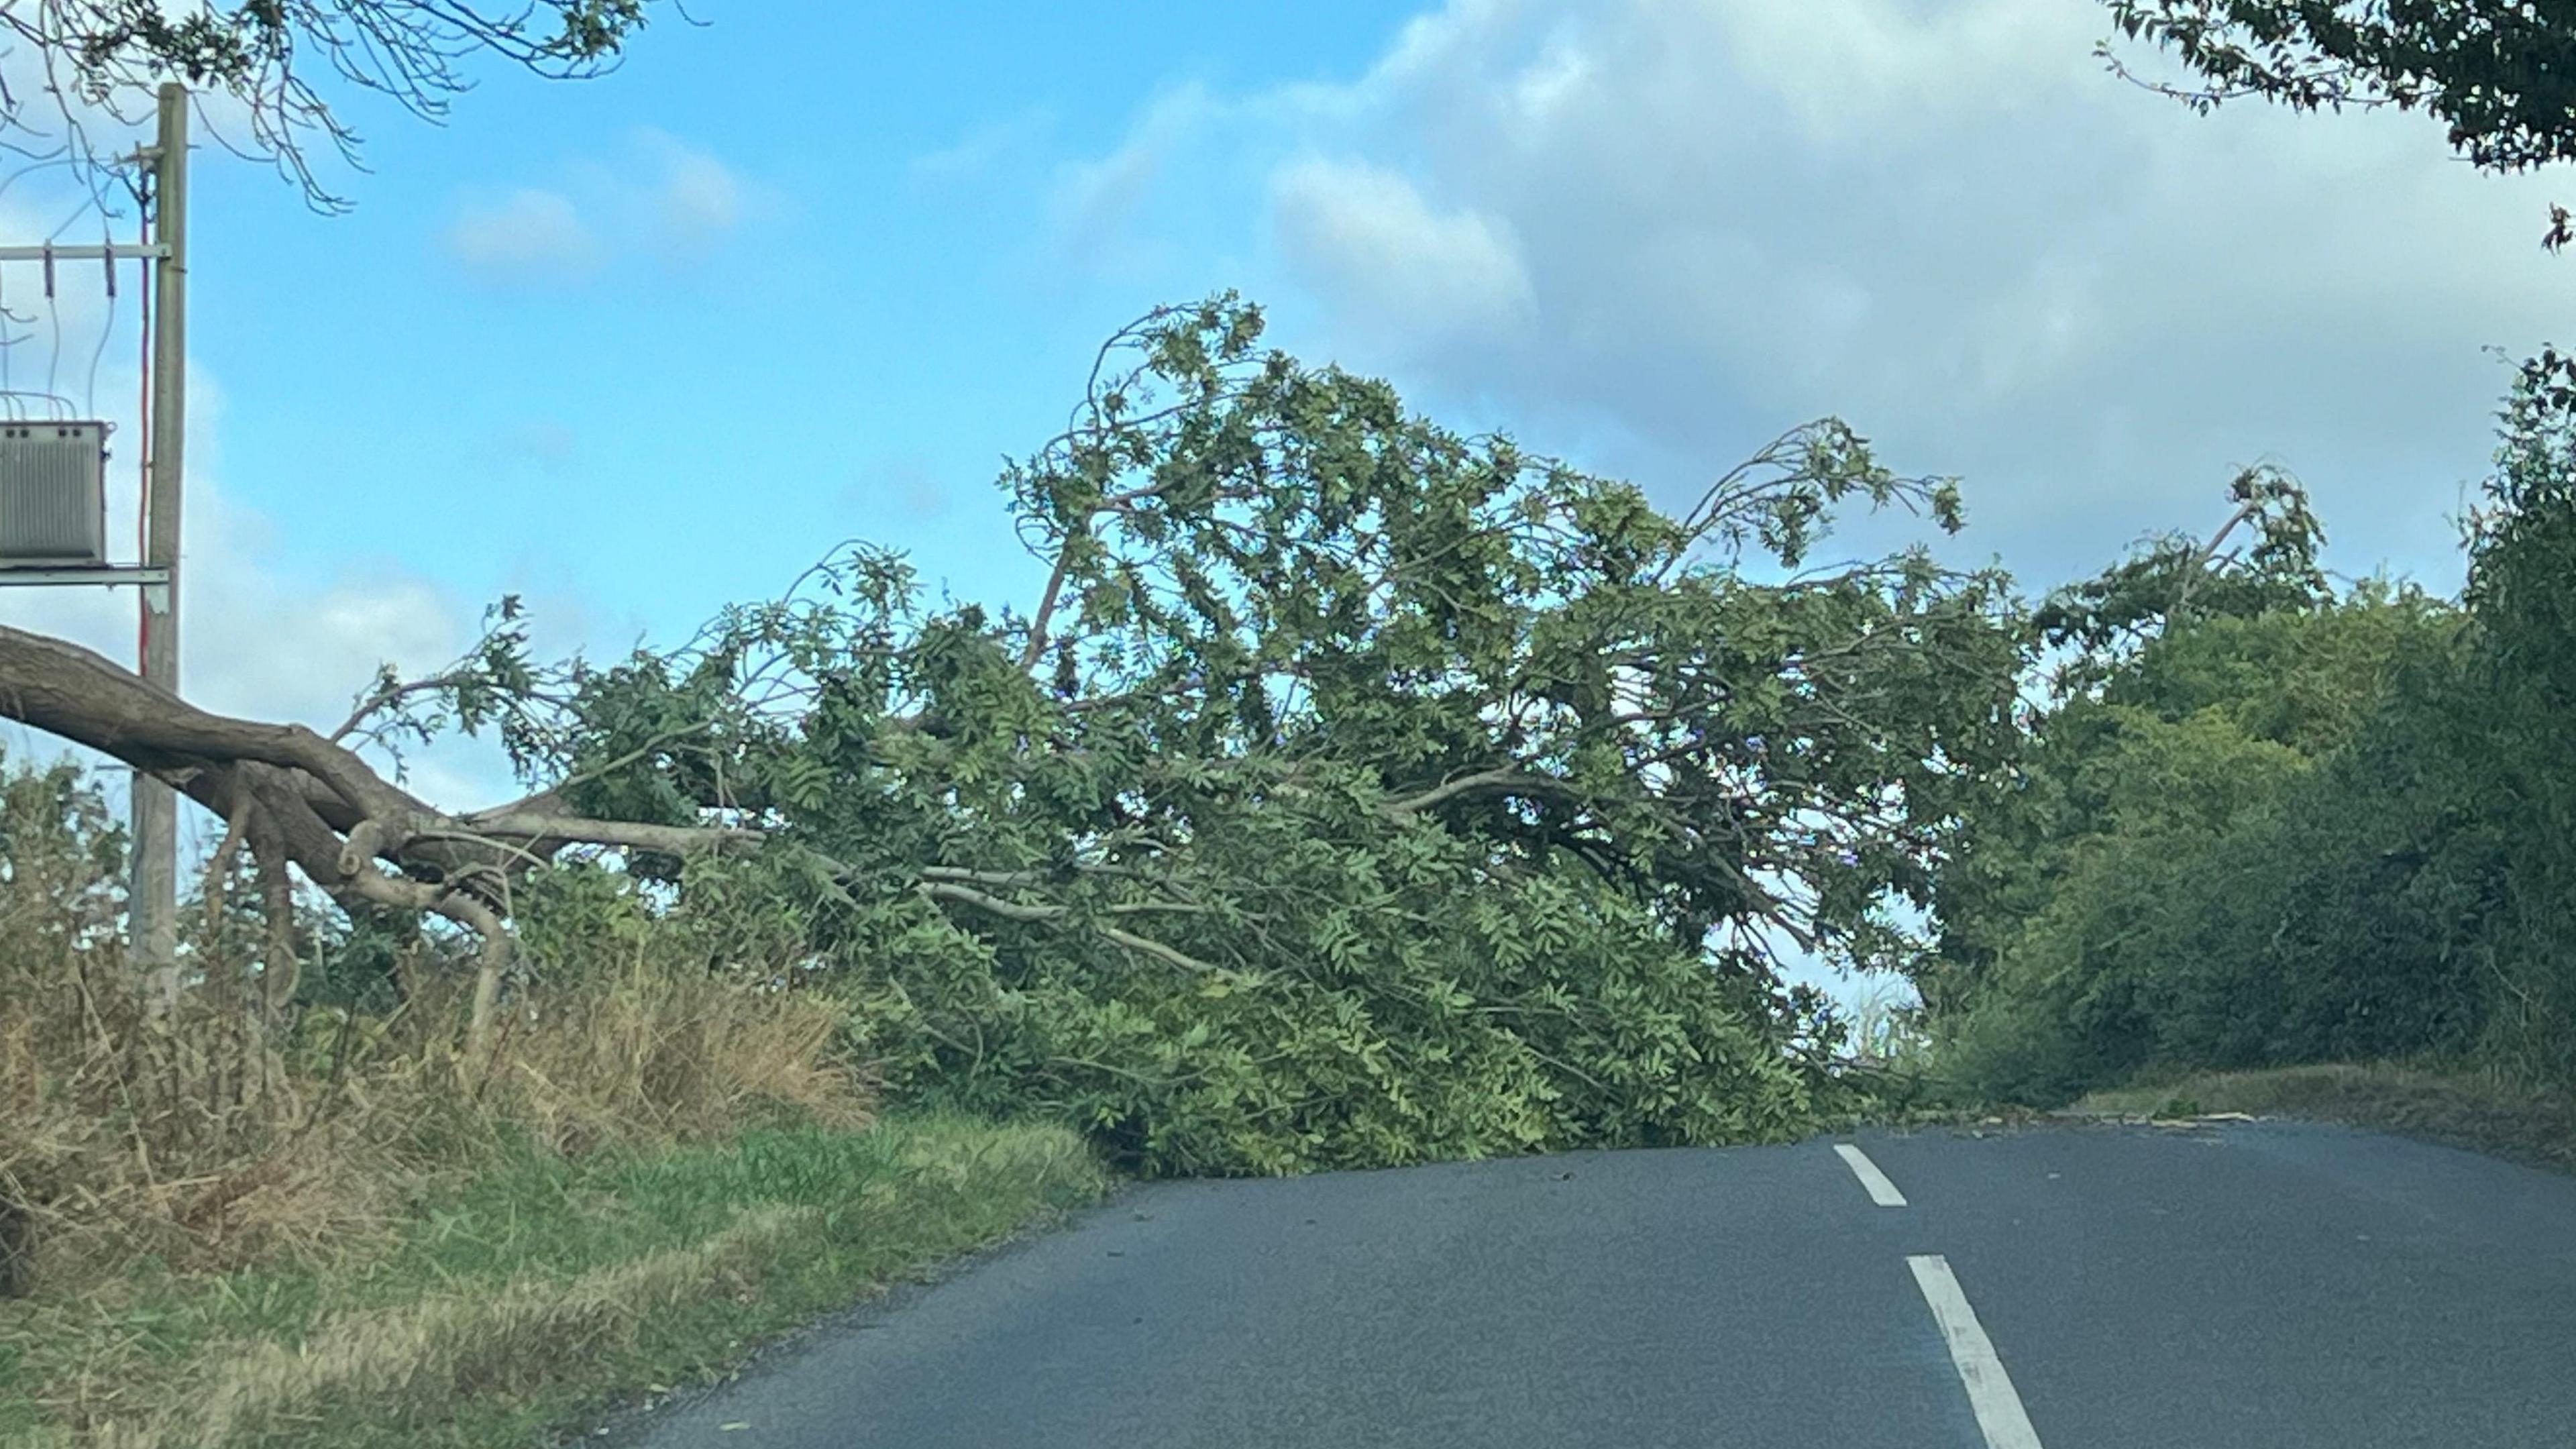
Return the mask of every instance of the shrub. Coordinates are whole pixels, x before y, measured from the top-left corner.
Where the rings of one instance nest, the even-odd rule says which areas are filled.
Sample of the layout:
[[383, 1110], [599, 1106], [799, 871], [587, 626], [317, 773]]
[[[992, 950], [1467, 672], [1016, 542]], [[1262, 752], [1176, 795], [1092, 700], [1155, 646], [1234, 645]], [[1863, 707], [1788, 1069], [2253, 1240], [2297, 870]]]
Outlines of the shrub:
[[[373, 1011], [340, 1004], [349, 970], [318, 969], [273, 1013], [263, 988], [278, 964], [241, 956], [201, 902], [193, 907], [182, 991], [160, 1011], [126, 964], [119, 938], [121, 839], [93, 785], [68, 765], [0, 774], [0, 1001], [0, 1237], [14, 1291], [74, 1292], [149, 1259], [182, 1270], [365, 1249], [412, 1190], [482, 1164], [505, 1142], [570, 1153], [602, 1144], [715, 1139], [781, 1117], [848, 1125], [864, 1122], [871, 1096], [840, 1039], [843, 1008], [826, 998], [708, 969], [696, 943], [731, 929], [683, 906], [671, 932], [652, 929], [630, 886], [538, 884], [539, 899], [591, 905], [581, 930], [540, 931], [534, 982], [517, 1000], [491, 1062], [463, 1061], [455, 1037], [461, 965], [433, 938], [408, 942], [410, 996]], [[331, 935], [307, 929], [302, 943], [327, 950]]]

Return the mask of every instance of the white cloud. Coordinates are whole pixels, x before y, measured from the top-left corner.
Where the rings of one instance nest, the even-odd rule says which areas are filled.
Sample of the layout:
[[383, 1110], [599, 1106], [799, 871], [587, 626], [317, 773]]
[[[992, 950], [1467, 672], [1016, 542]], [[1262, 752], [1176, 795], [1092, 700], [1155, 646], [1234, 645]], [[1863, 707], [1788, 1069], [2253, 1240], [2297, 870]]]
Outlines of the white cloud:
[[738, 227], [745, 209], [745, 187], [735, 173], [713, 154], [658, 131], [646, 131], [642, 143], [661, 157], [663, 172], [651, 195], [651, 209], [659, 237], [667, 248], [686, 253], [701, 253]]
[[1884, 146], [1894, 131], [1914, 134], [1990, 116], [2021, 114], [2044, 102], [2085, 51], [2069, 39], [2099, 33], [2101, 19], [2060, 6], [2046, 16], [2026, 0], [1968, 0], [1939, 7], [1857, 0], [1794, 4], [1773, 0], [1744, 0], [1666, 19], [1672, 29], [1645, 32], [1667, 42], [1678, 39], [1680, 55], [1727, 54], [1730, 78], [1789, 116], [1812, 143], [1837, 146]]
[[1195, 143], [1205, 142], [1218, 115], [1206, 90], [1195, 83], [1165, 92], [1148, 106], [1119, 148], [1102, 159], [1066, 164], [1059, 172], [1050, 199], [1053, 235], [1064, 254], [1080, 262], [1096, 266], [1134, 248], [1131, 232], [1141, 208], [1168, 167]]
[[485, 280], [512, 283], [560, 281], [594, 272], [603, 258], [602, 246], [569, 198], [556, 191], [522, 187], [497, 198], [468, 202], [448, 229], [445, 240], [450, 256]]
[[913, 177], [924, 180], [953, 180], [979, 175], [1000, 163], [1006, 157], [1032, 143], [1054, 123], [1051, 114], [1039, 108], [1009, 118], [989, 121], [973, 127], [949, 145], [915, 156], [908, 165]]
[[1090, 218], [1114, 213], [1135, 249], [1232, 202], [1236, 176], [1270, 177], [1262, 209], [1232, 225], [1270, 248], [1248, 289], [1327, 326], [1282, 341], [1391, 376], [1434, 410], [1469, 399], [1533, 442], [1606, 439], [1600, 462], [1677, 495], [1796, 421], [1839, 412], [1877, 440], [1894, 467], [1965, 475], [1972, 507], [1966, 557], [1998, 549], [2036, 585], [2098, 566], [2143, 529], [2201, 523], [2235, 465], [2272, 455], [2312, 484], [2348, 568], [2391, 560], [2440, 581], [2457, 576], [2450, 526], [2460, 482], [2484, 472], [2503, 371], [2482, 349], [2527, 350], [2576, 319], [2576, 281], [2535, 245], [2557, 179], [2477, 176], [2420, 116], [2295, 113], [2243, 103], [2206, 118], [2108, 76], [2092, 54], [2100, 12], [2058, 0], [1734, 0], [1721, 5], [1460, 0], [1416, 20], [1355, 80], [1240, 96], [1196, 94], [1179, 126], [1169, 97], [1146, 109], [1117, 152], [1071, 172]]
[[631, 137], [631, 157], [612, 164], [596, 160], [573, 164], [560, 187], [520, 187], [496, 197], [471, 198], [463, 202], [444, 239], [450, 255], [473, 273], [489, 281], [558, 283], [592, 278], [618, 259], [641, 251], [677, 264], [703, 260], [734, 234], [758, 211], [764, 193], [712, 152], [648, 126]]
[[1278, 244], [1302, 277], [1357, 323], [1373, 323], [1406, 338], [1471, 336], [1531, 318], [1533, 290], [1508, 224], [1474, 210], [1435, 210], [1404, 176], [1382, 167], [1309, 158], [1284, 167], [1274, 178], [1271, 203]]

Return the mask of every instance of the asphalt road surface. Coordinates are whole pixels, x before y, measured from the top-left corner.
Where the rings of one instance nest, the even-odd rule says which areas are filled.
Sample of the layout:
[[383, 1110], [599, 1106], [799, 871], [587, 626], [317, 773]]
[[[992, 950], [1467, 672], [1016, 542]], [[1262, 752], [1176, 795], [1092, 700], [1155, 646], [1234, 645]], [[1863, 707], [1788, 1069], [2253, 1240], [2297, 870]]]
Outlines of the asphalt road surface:
[[1600, 1153], [1280, 1180], [1164, 1183], [1135, 1188], [1082, 1218], [819, 1334], [709, 1398], [666, 1411], [626, 1440], [642, 1449], [1406, 1449], [1769, 1446], [1914, 1449], [2364, 1449], [2368, 1446], [2576, 1446], [2576, 1181], [2461, 1152], [2341, 1129], [2262, 1121], [2177, 1128], [2108, 1125], [1876, 1135], [1771, 1148]]

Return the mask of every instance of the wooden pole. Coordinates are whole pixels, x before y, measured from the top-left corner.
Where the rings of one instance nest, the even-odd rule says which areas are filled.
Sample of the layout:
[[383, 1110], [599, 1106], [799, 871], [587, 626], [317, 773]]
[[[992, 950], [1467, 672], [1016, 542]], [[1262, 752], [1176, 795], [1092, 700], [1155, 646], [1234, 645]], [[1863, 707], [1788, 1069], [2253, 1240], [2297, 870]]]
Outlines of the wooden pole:
[[[175, 81], [160, 87], [154, 194], [155, 239], [168, 249], [156, 264], [144, 564], [168, 570], [166, 583], [143, 587], [142, 675], [146, 681], [174, 694], [178, 692], [181, 516], [185, 422], [185, 329], [188, 91]], [[132, 790], [133, 874], [129, 907], [133, 949], [140, 964], [169, 976], [164, 992], [176, 987], [177, 801], [171, 786], [138, 774]]]

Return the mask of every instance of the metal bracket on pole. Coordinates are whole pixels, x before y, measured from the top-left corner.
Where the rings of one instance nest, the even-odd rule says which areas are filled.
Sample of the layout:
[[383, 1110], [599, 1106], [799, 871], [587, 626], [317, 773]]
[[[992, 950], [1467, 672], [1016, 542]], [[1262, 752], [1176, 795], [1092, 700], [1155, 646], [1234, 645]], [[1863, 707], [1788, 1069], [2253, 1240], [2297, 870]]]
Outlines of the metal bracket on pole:
[[[166, 600], [170, 569], [154, 566], [80, 565], [56, 567], [0, 566], [0, 587], [42, 587], [86, 585], [112, 587], [133, 585], [145, 587], [147, 600]], [[155, 612], [166, 610], [166, 602], [153, 602]]]
[[169, 245], [161, 242], [131, 243], [110, 243], [49, 246], [0, 245], [0, 262], [30, 262], [72, 260], [160, 260], [172, 254]]

